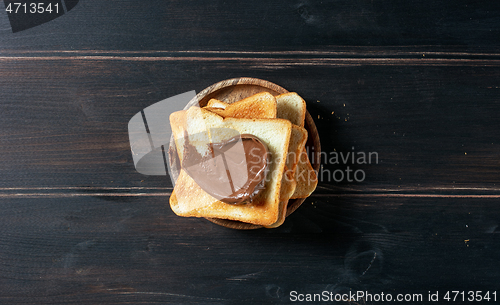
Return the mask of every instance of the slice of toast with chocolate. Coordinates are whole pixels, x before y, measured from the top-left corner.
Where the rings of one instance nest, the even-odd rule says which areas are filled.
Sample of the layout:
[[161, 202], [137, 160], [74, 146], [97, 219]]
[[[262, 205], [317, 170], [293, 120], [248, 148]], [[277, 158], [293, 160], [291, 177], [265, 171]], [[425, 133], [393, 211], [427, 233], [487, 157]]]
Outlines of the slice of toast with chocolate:
[[[202, 189], [186, 170], [182, 169], [173, 191], [170, 201], [171, 208], [178, 215], [199, 217], [228, 219], [266, 226], [276, 223], [280, 217], [281, 204], [280, 197], [281, 183], [285, 166], [291, 130], [291, 122], [281, 119], [250, 119], [224, 118], [205, 109], [193, 107], [184, 113], [184, 127], [186, 136], [177, 134], [182, 128], [172, 128], [175, 138], [184, 137], [184, 145], [188, 142], [193, 145], [201, 156], [208, 156], [210, 152], [210, 145], [202, 138], [209, 139], [209, 143], [217, 143], [227, 140], [234, 135], [234, 131], [240, 134], [249, 134], [255, 136], [266, 145], [270, 156], [268, 172], [265, 181], [265, 187], [248, 204], [235, 205], [220, 201]], [[178, 118], [183, 116], [182, 114], [173, 114], [173, 122], [179, 122]], [[184, 151], [183, 155], [184, 161], [189, 157]]]

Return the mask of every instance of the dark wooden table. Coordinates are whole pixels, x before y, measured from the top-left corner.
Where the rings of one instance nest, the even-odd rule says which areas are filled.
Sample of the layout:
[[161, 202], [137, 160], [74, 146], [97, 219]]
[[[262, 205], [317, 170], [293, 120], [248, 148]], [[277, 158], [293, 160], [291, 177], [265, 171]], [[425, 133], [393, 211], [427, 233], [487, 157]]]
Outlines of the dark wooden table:
[[[0, 20], [0, 304], [259, 304], [296, 303], [303, 298], [328, 295], [328, 300], [307, 303], [335, 304], [335, 297], [364, 292], [373, 296], [336, 303], [382, 304], [379, 297], [408, 298], [400, 304], [426, 304], [437, 291], [440, 303], [457, 304], [472, 291], [475, 299], [489, 292], [490, 304], [500, 304], [500, 5], [495, 1], [383, 1], [379, 0], [295, 1], [110, 1], [82, 0], [71, 11], [45, 24], [13, 33], [2, 5]], [[190, 90], [200, 91], [217, 81], [242, 76], [266, 79], [303, 96], [318, 128], [323, 150], [328, 153], [377, 152], [378, 159], [370, 164], [325, 161], [317, 190], [280, 228], [238, 231], [220, 227], [206, 220], [174, 216], [167, 202], [173, 187], [168, 177], [140, 175], [133, 166], [126, 125], [133, 115], [153, 103]], [[336, 181], [327, 174], [347, 168], [365, 173], [363, 181]], [[448, 302], [444, 299], [447, 291], [459, 291]]]

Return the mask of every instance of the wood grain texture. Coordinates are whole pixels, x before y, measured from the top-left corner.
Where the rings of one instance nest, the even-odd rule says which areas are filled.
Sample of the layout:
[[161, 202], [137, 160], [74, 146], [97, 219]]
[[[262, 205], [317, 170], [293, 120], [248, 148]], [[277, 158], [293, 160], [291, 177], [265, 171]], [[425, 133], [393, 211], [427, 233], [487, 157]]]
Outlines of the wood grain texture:
[[302, 0], [252, 1], [232, 1], [230, 6], [220, 1], [205, 2], [193, 0], [185, 1], [168, 1], [158, 0], [146, 1], [120, 0], [114, 1], [84, 0], [62, 17], [38, 27], [12, 35], [4, 10], [0, 11], [0, 48], [26, 51], [51, 49], [68, 50], [208, 50], [212, 49], [245, 51], [314, 49], [348, 45], [357, 46], [408, 46], [413, 45], [460, 46], [466, 48], [485, 48], [498, 47], [500, 6], [496, 1], [445, 0], [431, 1], [394, 1], [340, 0], [314, 1]]
[[12, 304], [34, 304], [57, 303], [72, 304], [107, 303], [153, 303], [224, 304], [238, 302], [289, 303], [289, 292], [320, 293], [324, 290], [338, 292], [365, 290], [392, 293], [426, 293], [430, 289], [448, 290], [457, 289], [499, 290], [497, 265], [498, 251], [498, 199], [398, 198], [317, 198], [313, 196], [279, 228], [274, 230], [237, 231], [220, 227], [202, 219], [188, 219], [175, 216], [168, 207], [166, 197], [124, 201], [111, 201], [101, 197], [55, 199], [2, 199], [0, 268], [2, 272], [0, 301]]
[[[138, 61], [67, 58], [54, 60], [30, 60], [4, 59], [0, 67], [2, 144], [0, 151], [3, 160], [1, 181], [3, 187], [87, 187], [170, 187], [169, 179], [162, 177], [148, 177], [136, 173], [131, 160], [127, 131], [128, 120], [137, 112], [162, 99], [191, 90], [201, 90], [218, 81], [236, 76], [250, 76], [269, 80], [303, 96], [314, 119], [325, 151], [338, 153], [336, 165], [331, 155], [323, 156], [323, 174], [320, 185], [332, 190], [377, 188], [396, 191], [400, 188], [411, 188], [416, 192], [438, 186], [451, 192], [465, 188], [498, 194], [498, 138], [499, 114], [498, 68], [480, 64], [471, 66], [369, 65], [303, 65], [290, 59], [292, 64], [266, 66], [261, 59], [193, 61], [189, 58]], [[347, 170], [347, 166], [354, 170], [361, 169], [367, 175], [362, 183], [337, 182], [331, 174], [338, 169]], [[378, 164], [374, 158], [371, 164], [353, 164], [352, 158], [343, 162], [340, 154], [377, 152]], [[497, 60], [486, 60], [494, 65]]]

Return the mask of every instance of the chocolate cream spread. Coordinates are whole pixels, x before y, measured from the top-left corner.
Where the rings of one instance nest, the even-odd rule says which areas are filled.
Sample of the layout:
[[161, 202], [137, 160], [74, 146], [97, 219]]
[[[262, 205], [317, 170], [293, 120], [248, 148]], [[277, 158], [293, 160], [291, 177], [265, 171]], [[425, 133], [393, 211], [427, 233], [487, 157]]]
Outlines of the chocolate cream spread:
[[209, 144], [210, 155], [203, 157], [189, 141], [185, 134], [184, 155], [182, 167], [186, 172], [202, 189], [215, 198], [223, 202], [231, 204], [243, 204], [250, 203], [259, 192], [264, 189], [265, 179], [268, 171], [269, 155], [266, 145], [256, 137], [250, 134], [241, 134], [219, 143], [213, 143]]

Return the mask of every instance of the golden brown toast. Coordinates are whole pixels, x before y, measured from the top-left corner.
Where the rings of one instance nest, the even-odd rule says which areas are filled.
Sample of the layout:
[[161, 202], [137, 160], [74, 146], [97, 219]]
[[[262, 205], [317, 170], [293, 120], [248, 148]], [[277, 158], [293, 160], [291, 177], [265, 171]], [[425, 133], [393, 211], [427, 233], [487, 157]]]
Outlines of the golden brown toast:
[[[274, 224], [279, 220], [282, 208], [280, 199], [281, 183], [284, 171], [292, 126], [289, 121], [281, 119], [246, 119], [224, 118], [205, 109], [192, 107], [185, 114], [185, 129], [188, 134], [188, 138], [191, 144], [195, 143], [196, 149], [203, 155], [207, 153], [203, 147], [204, 143], [194, 136], [208, 129], [208, 136], [212, 142], [218, 142], [231, 135], [217, 131], [226, 129], [235, 130], [241, 134], [248, 133], [254, 135], [266, 144], [271, 154], [271, 160], [269, 164], [269, 171], [266, 181], [264, 190], [255, 197], [251, 204], [239, 205], [233, 205], [222, 202], [214, 198], [200, 188], [193, 179], [182, 170], [176, 183], [170, 201], [171, 208], [177, 215], [186, 216], [229, 219], [265, 226]], [[178, 118], [183, 116], [175, 113], [173, 122], [179, 122]], [[173, 127], [172, 131], [177, 132], [183, 128]], [[174, 134], [174, 137], [179, 138], [181, 134]], [[209, 131], [214, 128], [218, 129], [213, 132]]]
[[169, 118], [170, 123], [174, 137], [176, 148], [180, 161], [182, 161], [183, 157], [184, 137], [182, 136], [184, 132], [185, 129], [186, 111], [184, 110], [180, 111], [178, 111], [171, 114]]
[[[312, 166], [304, 148], [303, 148], [298, 161], [297, 166], [295, 169], [295, 177], [297, 181], [294, 193], [291, 197], [291, 199], [302, 198], [308, 197], [315, 189], [318, 182], [317, 175]], [[304, 126], [306, 111], [306, 103], [297, 93], [291, 92], [289, 93], [283, 94], [276, 96], [277, 104], [277, 117], [290, 120], [294, 125]]]
[[277, 106], [277, 117], [289, 120], [294, 124], [299, 126], [304, 127], [304, 123], [306, 111], [306, 103], [298, 94], [294, 92], [290, 92], [276, 96]]
[[210, 99], [205, 107], [206, 108], [212, 108], [225, 109], [225, 108], [230, 105], [226, 103], [216, 99], [212, 98], [213, 99]]
[[231, 104], [227, 104], [217, 100], [211, 99], [206, 106], [209, 110], [223, 117], [242, 118], [276, 118], [277, 106], [275, 97], [271, 94], [267, 92], [261, 92]]
[[305, 150], [303, 150], [300, 156], [298, 166], [297, 164], [295, 178], [297, 180], [297, 184], [291, 199], [301, 198], [305, 198], [311, 195], [316, 188], [318, 181], [317, 173], [316, 172], [311, 165], [309, 159]]

